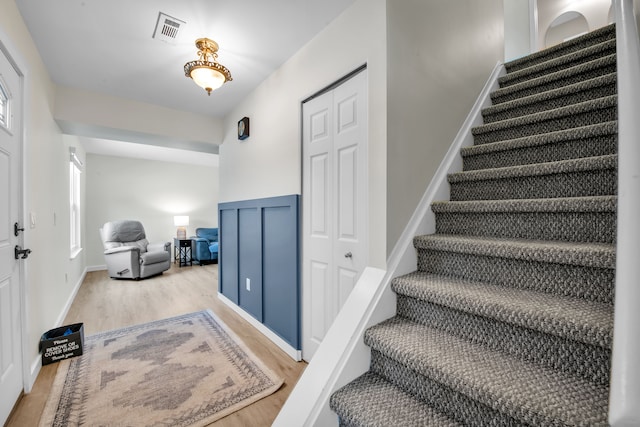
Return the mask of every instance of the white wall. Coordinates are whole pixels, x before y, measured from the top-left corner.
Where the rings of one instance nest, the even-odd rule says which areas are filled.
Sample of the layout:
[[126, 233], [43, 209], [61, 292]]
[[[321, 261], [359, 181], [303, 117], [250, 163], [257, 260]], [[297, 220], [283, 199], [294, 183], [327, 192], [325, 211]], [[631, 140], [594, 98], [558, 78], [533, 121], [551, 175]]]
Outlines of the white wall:
[[[25, 280], [27, 328], [27, 359], [34, 362], [32, 375], [37, 374], [38, 346], [40, 335], [56, 324], [84, 270], [84, 252], [73, 260], [69, 260], [69, 197], [68, 193], [69, 161], [68, 146], [78, 144], [75, 139], [65, 139], [53, 118], [52, 111], [55, 90], [31, 37], [13, 0], [0, 0], [0, 34], [3, 43], [16, 58], [26, 76], [25, 83], [25, 148], [24, 219], [27, 220], [29, 213], [33, 213], [36, 218], [35, 228], [26, 227], [24, 245], [34, 251], [25, 262]], [[84, 152], [79, 144], [77, 153], [82, 159]]]
[[539, 28], [538, 37], [538, 46], [540, 49], [545, 47], [545, 39], [548, 28], [555, 18], [564, 13], [570, 11], [575, 11], [581, 13], [586, 19], [589, 26], [589, 31], [608, 25], [609, 10], [611, 6], [611, 0], [584, 0], [580, 1], [572, 0], [538, 0], [538, 24]]
[[534, 24], [532, 18], [534, 11], [532, 7], [532, 0], [503, 0], [504, 16], [504, 36], [505, 52], [504, 57], [505, 61], [513, 60], [529, 54], [537, 49], [535, 40], [532, 34]]
[[558, 24], [548, 28], [545, 35], [544, 47], [550, 47], [568, 40], [583, 34], [589, 32], [589, 25], [584, 15], [578, 14], [568, 21]]
[[387, 232], [388, 252], [392, 250], [464, 120], [497, 62], [502, 60], [504, 46], [503, 39], [504, 24], [502, 0], [481, 1], [467, 0], [450, 1], [442, 0], [434, 1], [412, 0], [396, 1], [388, 0], [388, 78], [387, 206], [388, 228]]
[[98, 230], [105, 222], [113, 220], [134, 219], [143, 223], [149, 242], [172, 242], [176, 234], [176, 228], [173, 223], [173, 215], [189, 215], [190, 223], [187, 229], [187, 236], [193, 236], [197, 227], [217, 227], [218, 183], [218, 166], [207, 166], [99, 155], [88, 153], [86, 161], [86, 259], [88, 267], [104, 266], [103, 249]]
[[[385, 0], [359, 0], [326, 28], [267, 79], [225, 118], [225, 132], [220, 152], [220, 200], [225, 202], [301, 193], [301, 102], [365, 63], [368, 67], [369, 113], [369, 167], [370, 261], [372, 265], [384, 268], [386, 261], [386, 245], [384, 232], [386, 221], [386, 44]], [[235, 123], [245, 116], [250, 117], [250, 138], [238, 142]]]

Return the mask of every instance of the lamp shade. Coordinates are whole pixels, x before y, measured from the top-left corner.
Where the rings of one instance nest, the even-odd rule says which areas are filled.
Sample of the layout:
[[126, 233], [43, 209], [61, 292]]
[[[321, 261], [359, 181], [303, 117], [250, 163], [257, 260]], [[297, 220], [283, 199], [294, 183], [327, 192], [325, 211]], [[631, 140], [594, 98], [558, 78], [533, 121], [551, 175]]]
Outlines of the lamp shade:
[[191, 76], [195, 83], [199, 86], [208, 91], [214, 90], [222, 86], [226, 79], [224, 75], [216, 70], [212, 68], [205, 66], [198, 67], [194, 67], [191, 71]]
[[174, 216], [174, 225], [177, 227], [185, 226], [189, 225], [189, 216]]

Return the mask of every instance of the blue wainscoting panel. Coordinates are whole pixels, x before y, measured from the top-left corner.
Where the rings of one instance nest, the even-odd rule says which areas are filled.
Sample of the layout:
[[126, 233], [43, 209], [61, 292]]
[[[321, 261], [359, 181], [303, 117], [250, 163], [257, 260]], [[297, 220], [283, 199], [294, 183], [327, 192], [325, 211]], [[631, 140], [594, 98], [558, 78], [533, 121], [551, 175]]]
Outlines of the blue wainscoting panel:
[[218, 258], [219, 266], [219, 290], [223, 295], [236, 304], [239, 304], [238, 287], [238, 214], [237, 209], [219, 209], [219, 254]]
[[291, 266], [298, 265], [298, 235], [296, 227], [291, 226], [297, 222], [298, 212], [297, 205], [288, 204], [283, 206], [264, 207], [263, 212], [263, 260], [264, 324], [273, 330], [279, 331], [283, 339], [290, 343], [299, 343], [300, 335], [299, 328], [293, 328], [292, 325], [297, 325], [300, 317], [298, 278], [298, 269]]
[[259, 321], [263, 322], [262, 264], [260, 261], [262, 257], [260, 233], [261, 235], [260, 209], [256, 207], [242, 208], [238, 210], [238, 242], [239, 252], [238, 262], [239, 305]]
[[[284, 196], [219, 204], [220, 251], [219, 258], [219, 280], [220, 292], [253, 316], [296, 349], [301, 349], [300, 245], [300, 218], [299, 195]], [[246, 278], [250, 279], [250, 289], [247, 289]]]

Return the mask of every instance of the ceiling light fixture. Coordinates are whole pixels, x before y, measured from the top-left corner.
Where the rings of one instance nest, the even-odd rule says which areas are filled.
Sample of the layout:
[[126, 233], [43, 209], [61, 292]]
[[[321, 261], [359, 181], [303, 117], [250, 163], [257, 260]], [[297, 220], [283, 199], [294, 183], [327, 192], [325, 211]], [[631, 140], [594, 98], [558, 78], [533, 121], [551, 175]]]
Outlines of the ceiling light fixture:
[[224, 66], [217, 62], [217, 52], [219, 48], [218, 44], [213, 40], [206, 38], [200, 38], [196, 40], [195, 44], [198, 49], [198, 60], [187, 62], [184, 67], [185, 76], [192, 78], [196, 84], [206, 90], [209, 96], [212, 90], [219, 88], [226, 82], [232, 80], [230, 71]]

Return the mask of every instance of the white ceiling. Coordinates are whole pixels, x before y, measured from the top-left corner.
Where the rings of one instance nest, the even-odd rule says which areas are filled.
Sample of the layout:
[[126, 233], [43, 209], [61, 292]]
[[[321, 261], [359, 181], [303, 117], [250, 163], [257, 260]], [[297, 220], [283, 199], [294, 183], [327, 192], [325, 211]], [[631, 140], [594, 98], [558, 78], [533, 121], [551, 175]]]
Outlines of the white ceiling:
[[[88, 90], [176, 109], [219, 117], [223, 117], [269, 75], [356, 0], [349, 0], [62, 0], [15, 0], [52, 79], [56, 84]], [[199, 37], [209, 37], [220, 44], [218, 61], [231, 70], [233, 80], [209, 95], [184, 75], [183, 64], [197, 58], [194, 42]], [[152, 39], [159, 11], [186, 22], [174, 44]]]

